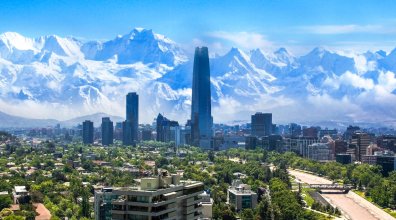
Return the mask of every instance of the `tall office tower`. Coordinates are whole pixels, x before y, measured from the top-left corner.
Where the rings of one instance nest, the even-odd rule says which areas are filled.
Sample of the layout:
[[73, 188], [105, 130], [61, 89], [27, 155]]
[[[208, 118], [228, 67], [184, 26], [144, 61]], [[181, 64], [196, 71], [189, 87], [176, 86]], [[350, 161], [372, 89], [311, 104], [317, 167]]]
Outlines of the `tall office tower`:
[[86, 144], [93, 144], [94, 136], [94, 131], [93, 122], [88, 120], [87, 120], [83, 122], [83, 143]]
[[191, 119], [191, 128], [192, 144], [207, 149], [211, 148], [211, 139], [213, 135], [213, 119], [211, 113], [211, 100], [210, 77], [210, 72], [208, 50], [207, 46], [201, 48], [197, 47], [195, 51], [193, 73], [192, 96]]
[[163, 142], [167, 142], [174, 141], [176, 145], [177, 147], [179, 143], [177, 143], [180, 138], [180, 129], [179, 125], [177, 121], [172, 121], [168, 119], [160, 114], [157, 117], [156, 121], [157, 141]]
[[293, 137], [298, 137], [300, 136], [302, 131], [301, 126], [295, 123], [291, 123], [289, 126], [289, 134]]
[[356, 155], [355, 159], [358, 161], [360, 161], [362, 160], [362, 156], [366, 155], [366, 153], [367, 149], [371, 142], [371, 138], [369, 134], [362, 132], [357, 132], [351, 135], [351, 144], [356, 146]]
[[113, 144], [114, 132], [114, 128], [113, 123], [110, 119], [109, 117], [103, 117], [102, 120], [101, 130], [102, 132], [102, 144], [103, 146], [107, 146]]
[[139, 104], [138, 100], [139, 96], [134, 92], [130, 93], [128, 93], [126, 97], [126, 120], [123, 124], [123, 141], [124, 145], [130, 145], [135, 144], [138, 140], [138, 114]]
[[350, 141], [351, 138], [353, 134], [359, 131], [360, 129], [360, 127], [356, 126], [349, 125], [344, 133], [344, 140], [349, 141]]
[[268, 136], [272, 134], [272, 113], [263, 113], [259, 112], [251, 116], [251, 135], [254, 136], [259, 137]]
[[122, 122], [122, 139], [123, 145], [128, 146], [134, 145], [135, 144], [133, 140], [132, 133], [133, 128], [132, 130], [133, 125], [131, 121], [126, 120]]

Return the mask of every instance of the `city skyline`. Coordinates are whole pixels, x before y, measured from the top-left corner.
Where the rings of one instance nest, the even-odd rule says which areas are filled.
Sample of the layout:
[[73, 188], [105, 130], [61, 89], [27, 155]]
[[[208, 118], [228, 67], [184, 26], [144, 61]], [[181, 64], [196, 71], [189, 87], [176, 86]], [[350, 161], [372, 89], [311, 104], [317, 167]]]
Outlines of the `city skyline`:
[[[387, 2], [374, 5], [368, 1], [353, 8], [357, 3], [352, 1], [341, 6], [337, 1], [321, 4], [304, 1], [287, 4], [280, 2], [253, 1], [249, 4], [230, 3], [224, 10], [224, 17], [212, 16], [214, 10], [222, 6], [217, 2], [200, 4], [196, 2], [164, 5], [163, 1], [148, 7], [147, 3], [137, 2], [119, 3], [125, 4], [123, 9], [106, 2], [99, 1], [97, 6], [77, 7], [75, 2], [54, 4], [46, 1], [39, 3], [1, 2], [8, 11], [2, 14], [3, 18], [0, 22], [9, 21], [0, 28], [0, 32], [11, 31], [0, 35], [0, 55], [1, 77], [0, 111], [12, 115], [29, 118], [66, 120], [102, 112], [109, 115], [124, 117], [124, 91], [135, 91], [141, 95], [140, 112], [144, 112], [139, 119], [143, 123], [151, 123], [159, 112], [184, 123], [191, 118], [193, 57], [195, 46], [208, 47], [211, 73], [211, 110], [215, 122], [232, 124], [249, 121], [250, 115], [256, 112], [275, 112], [273, 120], [277, 123], [297, 123], [336, 124], [363, 123], [396, 127], [396, 80], [395, 76], [396, 68], [396, 43], [390, 42], [394, 35], [392, 15], [378, 12], [391, 10], [393, 3]], [[191, 27], [185, 29], [167, 28], [157, 24], [169, 22], [165, 18], [159, 22], [153, 17], [141, 22], [148, 13], [116, 14], [121, 10], [132, 10], [136, 8], [150, 8], [150, 12], [175, 20], [178, 16], [166, 10], [184, 11], [180, 16], [188, 18]], [[72, 9], [81, 20], [81, 25], [91, 25], [92, 29], [77, 28], [69, 29], [74, 19], [65, 14]], [[90, 7], [107, 11], [100, 24], [93, 22], [97, 15], [83, 14]], [[33, 21], [42, 20], [34, 30], [26, 27], [28, 23], [13, 18], [23, 12]], [[113, 27], [107, 23], [111, 22], [112, 12], [116, 13], [113, 18], [124, 19]], [[53, 23], [45, 21], [57, 10], [61, 11]], [[280, 17], [268, 18], [266, 13], [252, 13], [260, 11], [278, 13]], [[289, 19], [297, 12], [301, 14], [298, 10], [310, 12], [294, 19]], [[335, 42], [344, 42], [349, 48], [334, 47]], [[351, 39], [358, 39], [373, 48], [357, 44]], [[353, 16], [342, 15], [343, 11], [355, 12]], [[201, 26], [200, 22], [217, 24], [214, 29], [210, 24]], [[295, 37], [309, 41], [312, 45], [294, 39]], [[191, 14], [183, 10], [188, 6], [192, 6]], [[300, 52], [295, 52], [296, 46], [305, 48]], [[10, 121], [14, 120], [11, 116], [3, 115]], [[248, 16], [247, 9], [254, 10]], [[389, 41], [389, 45], [378, 44]], [[35, 14], [35, 10], [44, 12]]]
[[67, 219], [96, 220], [193, 220], [281, 220], [307, 219], [396, 220], [396, 13], [396, 0], [350, 0], [247, 0], [243, 1], [211, 0], [97, 0], [93, 1], [63, 0], [0, 0], [0, 219], [55, 220]]

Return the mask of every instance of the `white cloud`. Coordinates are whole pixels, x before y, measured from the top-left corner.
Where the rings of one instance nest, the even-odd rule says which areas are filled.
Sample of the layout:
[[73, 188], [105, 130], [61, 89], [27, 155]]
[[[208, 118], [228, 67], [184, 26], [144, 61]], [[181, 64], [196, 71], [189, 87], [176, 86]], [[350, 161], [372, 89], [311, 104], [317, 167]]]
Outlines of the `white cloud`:
[[[213, 42], [209, 42], [198, 38], [194, 38], [192, 41], [193, 48], [194, 47], [198, 47], [207, 46], [209, 49], [210, 56], [214, 58], [215, 54], [222, 54], [226, 53], [229, 49], [230, 48], [226, 46], [222, 43], [217, 41]], [[188, 51], [194, 51], [192, 50], [191, 49], [191, 44], [189, 44], [184, 46], [187, 50]]]
[[374, 87], [374, 83], [372, 79], [368, 79], [360, 76], [356, 74], [350, 73], [352, 72], [346, 71], [339, 79], [341, 84], [350, 85], [356, 88], [371, 89], [375, 88]]
[[234, 44], [234, 45], [243, 49], [269, 48], [273, 48], [273, 42], [270, 41], [266, 39], [266, 36], [258, 33], [252, 32], [231, 32], [221, 31], [218, 31], [214, 32], [208, 33], [208, 36], [214, 38], [225, 40], [230, 42]]
[[355, 74], [348, 71], [338, 77], [337, 76], [333, 77], [329, 77], [324, 80], [323, 85], [327, 86], [336, 90], [338, 90], [341, 84], [342, 85], [351, 86], [357, 88], [369, 90], [373, 89], [375, 87], [375, 83], [372, 79], [364, 78], [363, 76], [356, 74]]

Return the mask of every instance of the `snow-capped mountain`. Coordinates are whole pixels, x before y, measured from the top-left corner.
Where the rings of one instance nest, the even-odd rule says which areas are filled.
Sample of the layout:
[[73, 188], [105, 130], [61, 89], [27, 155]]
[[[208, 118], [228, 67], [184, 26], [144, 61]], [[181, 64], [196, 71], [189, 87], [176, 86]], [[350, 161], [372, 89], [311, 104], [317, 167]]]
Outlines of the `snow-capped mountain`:
[[[32, 38], [25, 37], [17, 33], [8, 32], [0, 35], [0, 111], [26, 117], [67, 119], [97, 112], [103, 112], [113, 115], [123, 116], [125, 111], [125, 95], [132, 90], [140, 94], [141, 122], [150, 122], [160, 112], [183, 123], [188, 118], [191, 104], [192, 65], [193, 59], [176, 43], [164, 36], [147, 29], [136, 28], [127, 34], [108, 41], [92, 41], [84, 42], [71, 37], [47, 36]], [[225, 54], [210, 59], [213, 112], [215, 122], [225, 122], [237, 119], [249, 120], [250, 114], [256, 111], [273, 111], [275, 122], [336, 120], [353, 121], [393, 121], [396, 116], [396, 49], [389, 53], [381, 51], [350, 55], [317, 47], [307, 54], [299, 57], [293, 56], [285, 47], [272, 52], [259, 49], [248, 51], [232, 48]]]

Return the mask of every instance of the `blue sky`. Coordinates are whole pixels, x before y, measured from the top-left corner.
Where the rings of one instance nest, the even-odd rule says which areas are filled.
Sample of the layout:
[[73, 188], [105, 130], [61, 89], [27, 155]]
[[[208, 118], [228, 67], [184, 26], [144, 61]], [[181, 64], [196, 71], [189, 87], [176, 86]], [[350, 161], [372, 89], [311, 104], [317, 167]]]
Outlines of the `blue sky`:
[[43, 0], [38, 1], [6, 0], [0, 2], [0, 32], [13, 31], [31, 37], [54, 34], [62, 36], [73, 36], [83, 39], [94, 39], [101, 40], [114, 38], [118, 34], [125, 34], [135, 27], [142, 27], [152, 29], [156, 32], [167, 36], [175, 41], [185, 45], [200, 44], [207, 44], [216, 50], [221, 51], [232, 46], [248, 49], [260, 47], [266, 49], [275, 49], [279, 47], [286, 47], [297, 53], [311, 49], [316, 46], [322, 46], [338, 49], [352, 50], [381, 49], [390, 50], [396, 47], [396, 1], [386, 0], [377, 1], [337, 0], [289, 0], [203, 1], [158, 1], [146, 0], [142, 1], [96, 0], [67, 1]]

